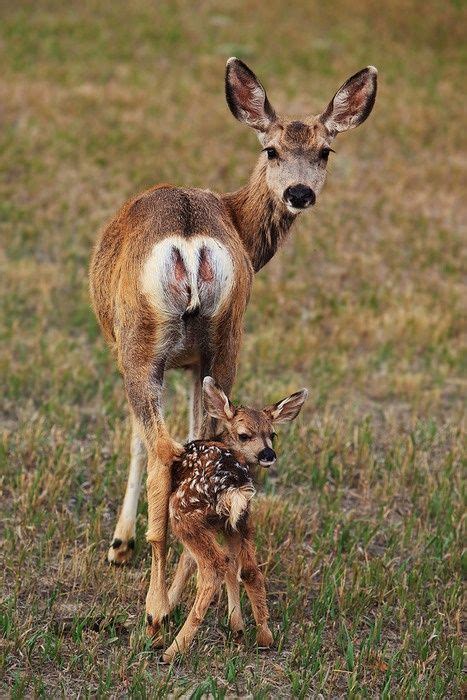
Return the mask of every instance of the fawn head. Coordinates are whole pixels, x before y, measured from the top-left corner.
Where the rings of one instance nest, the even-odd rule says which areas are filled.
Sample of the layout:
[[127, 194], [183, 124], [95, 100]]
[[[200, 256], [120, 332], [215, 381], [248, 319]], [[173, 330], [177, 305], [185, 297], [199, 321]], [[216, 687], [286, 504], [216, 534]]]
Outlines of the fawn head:
[[275, 436], [274, 425], [291, 421], [297, 417], [308, 394], [307, 388], [296, 392], [276, 403], [260, 410], [243, 406], [235, 407], [226, 395], [216, 384], [212, 377], [205, 377], [203, 384], [203, 397], [205, 409], [209, 415], [219, 420], [222, 425], [222, 432], [220, 438], [227, 447], [242, 456], [249, 464], [254, 465], [259, 464], [265, 468], [275, 464], [276, 456], [273, 446]]
[[341, 86], [322, 113], [299, 120], [278, 116], [269, 101], [265, 89], [255, 75], [245, 63], [234, 57], [228, 60], [226, 70], [226, 97], [229, 108], [237, 119], [256, 130], [264, 152], [266, 184], [275, 199], [283, 202], [289, 211], [296, 213], [313, 205], [325, 182], [328, 157], [333, 150], [330, 145], [337, 134], [357, 126], [367, 119], [374, 105], [377, 87], [377, 69], [370, 65], [352, 76]]

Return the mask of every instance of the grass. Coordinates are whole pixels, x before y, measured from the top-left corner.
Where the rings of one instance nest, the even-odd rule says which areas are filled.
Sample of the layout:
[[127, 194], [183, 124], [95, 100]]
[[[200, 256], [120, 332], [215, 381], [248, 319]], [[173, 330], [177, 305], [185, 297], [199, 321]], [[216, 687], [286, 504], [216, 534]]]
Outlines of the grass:
[[[462, 278], [465, 224], [464, 36], [465, 10], [459, 2], [334, 2], [200, 3], [195, 13], [189, 2], [33, 3], [2, 3], [0, 30], [0, 167], [1, 409], [2, 541], [2, 694], [20, 697], [298, 697], [461, 697], [461, 598], [463, 401], [465, 357]], [[144, 602], [150, 563], [145, 540], [145, 505], [140, 511], [135, 563], [125, 570], [110, 569], [104, 559], [126, 480], [129, 429], [122, 386], [89, 307], [86, 264], [97, 229], [128, 196], [160, 180], [229, 191], [245, 181], [259, 148], [252, 135], [230, 117], [223, 96], [224, 60], [233, 53], [249, 61], [265, 82], [273, 104], [292, 113], [319, 111], [346, 77], [370, 62], [380, 69], [380, 89], [374, 113], [363, 127], [339, 138], [327, 185], [315, 210], [301, 219], [286, 246], [256, 279], [248, 313], [236, 397], [257, 403], [275, 399], [306, 384], [312, 395], [298, 424], [280, 433], [278, 470], [265, 479], [255, 509], [259, 555], [267, 576], [275, 646], [269, 653], [257, 652], [250, 633], [240, 648], [229, 637], [224, 600], [213, 607], [188, 657], [169, 668], [160, 666], [144, 635]], [[186, 421], [185, 377], [170, 374], [168, 420], [174, 434], [183, 439]], [[174, 617], [172, 633], [184, 619], [190, 591]]]

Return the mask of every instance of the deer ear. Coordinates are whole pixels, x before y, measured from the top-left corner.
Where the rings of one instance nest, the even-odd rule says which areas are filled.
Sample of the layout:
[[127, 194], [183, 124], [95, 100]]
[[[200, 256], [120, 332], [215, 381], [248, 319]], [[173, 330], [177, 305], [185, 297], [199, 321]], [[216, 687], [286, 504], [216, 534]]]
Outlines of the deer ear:
[[377, 89], [377, 69], [372, 66], [368, 66], [349, 78], [338, 90], [324, 112], [320, 115], [319, 119], [325, 126], [331, 135], [356, 127], [368, 117], [372, 110], [375, 101]]
[[276, 113], [269, 102], [265, 89], [255, 75], [245, 63], [239, 59], [233, 57], [227, 61], [225, 83], [226, 100], [232, 113], [237, 119], [260, 132], [265, 132], [276, 119]]
[[203, 385], [203, 399], [205, 409], [210, 416], [225, 421], [231, 420], [234, 417], [235, 409], [226, 395], [216, 384], [213, 378], [209, 376], [204, 378]]
[[303, 404], [308, 396], [308, 389], [303, 389], [300, 391], [296, 392], [273, 405], [264, 408], [263, 411], [273, 423], [282, 423], [292, 421], [298, 416]]

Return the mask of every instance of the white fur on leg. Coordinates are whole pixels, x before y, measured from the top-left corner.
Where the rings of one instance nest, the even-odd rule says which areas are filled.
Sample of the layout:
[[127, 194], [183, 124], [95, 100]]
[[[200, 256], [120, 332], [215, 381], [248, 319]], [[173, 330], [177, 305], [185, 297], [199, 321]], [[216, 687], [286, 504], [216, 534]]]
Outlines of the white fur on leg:
[[111, 546], [108, 552], [108, 561], [112, 563], [121, 564], [128, 562], [131, 558], [134, 550], [136, 521], [138, 502], [141, 489], [142, 477], [146, 461], [146, 450], [143, 442], [133, 425], [131, 444], [131, 457], [129, 473], [126, 490], [121, 512], [115, 530]]

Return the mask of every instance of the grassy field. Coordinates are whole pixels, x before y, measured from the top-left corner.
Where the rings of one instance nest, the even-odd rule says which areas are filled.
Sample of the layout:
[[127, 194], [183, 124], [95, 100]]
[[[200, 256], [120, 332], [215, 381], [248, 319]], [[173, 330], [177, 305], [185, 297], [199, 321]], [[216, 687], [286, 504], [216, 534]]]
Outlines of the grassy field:
[[[459, 1], [278, 2], [171, 2], [16, 2], [0, 4], [0, 291], [2, 575], [2, 697], [279, 697], [449, 698], [461, 696], [462, 396], [463, 304], [462, 237], [465, 233], [465, 13]], [[223, 98], [224, 61], [234, 53], [250, 63], [264, 81], [276, 109], [294, 113], [319, 112], [346, 77], [371, 62], [380, 69], [380, 89], [373, 114], [360, 129], [338, 138], [326, 187], [315, 210], [302, 216], [286, 246], [256, 279], [248, 316], [235, 398], [260, 404], [307, 385], [312, 394], [297, 424], [280, 432], [278, 467], [264, 482], [255, 504], [259, 556], [267, 577], [275, 645], [268, 653], [256, 651], [251, 633], [240, 647], [229, 637], [224, 598], [214, 605], [189, 655], [171, 667], [160, 666], [144, 634], [144, 602], [150, 562], [145, 539], [146, 505], [140, 509], [135, 560], [127, 569], [110, 569], [105, 557], [127, 476], [129, 429], [122, 385], [90, 309], [87, 287], [87, 262], [97, 229], [128, 196], [161, 180], [228, 191], [245, 183], [259, 148], [254, 136], [231, 117]], [[186, 423], [186, 378], [169, 374], [168, 420], [174, 435], [183, 440]], [[192, 589], [174, 617], [172, 633], [184, 618]], [[170, 551], [170, 570], [176, 558], [176, 546]]]

